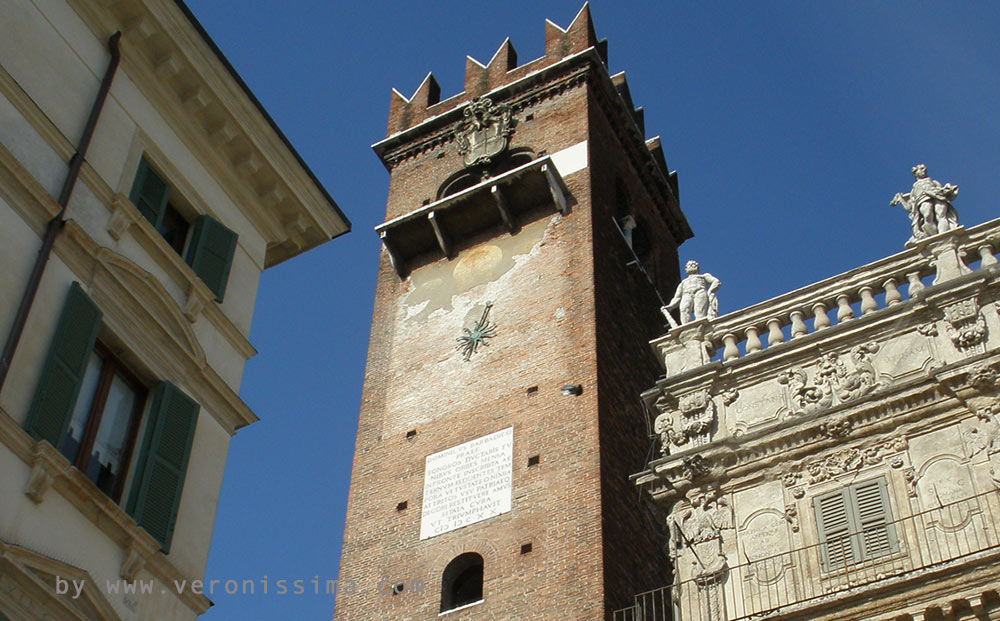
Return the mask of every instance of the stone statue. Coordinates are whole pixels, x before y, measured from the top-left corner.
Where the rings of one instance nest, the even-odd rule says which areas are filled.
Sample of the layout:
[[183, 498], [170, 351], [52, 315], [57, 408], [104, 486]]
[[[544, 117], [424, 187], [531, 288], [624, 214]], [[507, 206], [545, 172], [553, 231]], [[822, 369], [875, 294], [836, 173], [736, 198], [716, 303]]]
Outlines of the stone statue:
[[901, 205], [907, 210], [911, 223], [911, 242], [957, 228], [958, 224], [957, 213], [951, 203], [958, 194], [958, 187], [951, 184], [942, 185], [937, 181], [928, 177], [926, 165], [918, 164], [911, 169], [915, 180], [910, 193], [895, 195], [890, 205]]
[[685, 270], [688, 275], [678, 286], [673, 298], [666, 306], [661, 307], [661, 310], [672, 326], [676, 327], [669, 311], [679, 305], [681, 325], [691, 322], [689, 315], [693, 314], [695, 320], [707, 318], [712, 320], [718, 316], [718, 302], [714, 293], [721, 285], [720, 281], [708, 273], [703, 274], [699, 273], [699, 264], [693, 260], [686, 263]]

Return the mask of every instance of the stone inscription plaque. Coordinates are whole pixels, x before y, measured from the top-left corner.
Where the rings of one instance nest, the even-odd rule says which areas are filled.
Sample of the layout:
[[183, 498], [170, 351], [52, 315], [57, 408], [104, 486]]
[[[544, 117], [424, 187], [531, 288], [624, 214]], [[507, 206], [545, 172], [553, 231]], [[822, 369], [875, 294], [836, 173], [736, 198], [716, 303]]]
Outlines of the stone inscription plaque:
[[510, 511], [511, 505], [513, 428], [511, 427], [428, 456], [426, 460], [420, 535], [422, 540]]

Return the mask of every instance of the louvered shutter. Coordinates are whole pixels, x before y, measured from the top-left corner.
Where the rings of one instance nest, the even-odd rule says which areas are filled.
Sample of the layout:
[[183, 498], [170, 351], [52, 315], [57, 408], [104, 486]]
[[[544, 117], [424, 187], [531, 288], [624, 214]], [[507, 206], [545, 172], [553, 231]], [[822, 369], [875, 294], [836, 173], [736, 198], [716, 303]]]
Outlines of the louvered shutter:
[[237, 241], [237, 234], [227, 228], [210, 216], [202, 215], [195, 222], [185, 259], [192, 269], [215, 294], [217, 301], [221, 302], [224, 296]]
[[130, 194], [130, 199], [144, 217], [152, 223], [154, 227], [159, 227], [166, 209], [170, 188], [162, 178], [152, 168], [145, 159], [142, 158]]
[[93, 350], [101, 322], [102, 313], [83, 291], [78, 282], [73, 282], [62, 311], [25, 423], [25, 430], [36, 439], [46, 440], [58, 450], [78, 396], [88, 360]]
[[891, 553], [897, 548], [894, 530], [890, 524], [888, 496], [885, 479], [881, 478], [852, 486], [852, 492], [857, 513], [858, 530], [860, 531], [860, 545], [864, 560], [871, 559]]
[[814, 506], [817, 519], [824, 571], [829, 571], [855, 563], [858, 558], [858, 552], [856, 548], [856, 538], [850, 535], [855, 531], [850, 503], [850, 487], [814, 499]]
[[184, 482], [185, 474], [199, 409], [199, 405], [170, 383], [164, 381], [155, 389], [139, 462], [134, 477], [134, 482], [127, 506], [128, 513], [159, 542], [165, 552], [169, 550]]

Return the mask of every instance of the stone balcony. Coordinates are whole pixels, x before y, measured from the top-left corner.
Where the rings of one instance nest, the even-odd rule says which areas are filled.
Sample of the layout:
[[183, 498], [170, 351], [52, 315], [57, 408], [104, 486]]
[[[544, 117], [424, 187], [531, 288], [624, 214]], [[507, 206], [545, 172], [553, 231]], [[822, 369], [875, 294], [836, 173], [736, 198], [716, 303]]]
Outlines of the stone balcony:
[[[621, 619], [660, 619], [673, 606], [673, 619], [739, 619], [762, 615], [778, 618], [916, 618], [950, 598], [996, 605], [988, 588], [959, 593], [955, 577], [975, 573], [972, 553], [926, 563], [911, 557], [954, 535], [965, 538], [986, 528], [972, 519], [946, 526], [941, 520], [919, 521], [930, 512], [975, 498], [986, 508], [976, 514], [994, 519], [1000, 506], [981, 495], [1000, 489], [1000, 268], [993, 254], [1000, 240], [1000, 219], [967, 229], [961, 227], [907, 245], [905, 251], [719, 318], [683, 324], [651, 343], [666, 374], [641, 396], [653, 419], [659, 452], [632, 480], [648, 494], [671, 532], [669, 552], [675, 568], [672, 586], [659, 593], [663, 606], [630, 607]], [[816, 501], [875, 479], [884, 482], [884, 518], [908, 534], [910, 555], [889, 570], [877, 569], [859, 578], [863, 564], [844, 568], [840, 582], [827, 576], [817, 558], [831, 544], [820, 532]], [[891, 576], [894, 591], [877, 613], [856, 607], [848, 614], [845, 602], [886, 586]], [[944, 601], [909, 602], [929, 570], [950, 586], [933, 591]], [[769, 558], [795, 579], [795, 589], [758, 571]], [[995, 534], [976, 550], [979, 555], [1000, 552]], [[1000, 569], [993, 558], [983, 576], [1000, 584]]]

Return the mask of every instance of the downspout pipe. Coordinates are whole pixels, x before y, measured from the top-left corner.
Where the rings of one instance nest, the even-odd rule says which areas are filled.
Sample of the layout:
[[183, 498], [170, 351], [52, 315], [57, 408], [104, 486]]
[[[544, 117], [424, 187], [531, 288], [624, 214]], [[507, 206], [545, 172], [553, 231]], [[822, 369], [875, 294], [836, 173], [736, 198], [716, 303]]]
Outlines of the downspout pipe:
[[0, 391], [2, 391], [10, 366], [36, 295], [47, 263], [52, 251], [55, 241], [65, 222], [64, 216], [98, 121], [120, 61], [119, 44], [122, 32], [117, 31], [109, 38], [108, 45], [111, 57], [76, 151], [69, 161], [69, 170], [59, 195], [57, 203], [60, 209], [56, 216], [48, 222], [41, 246], [0, 357]]

